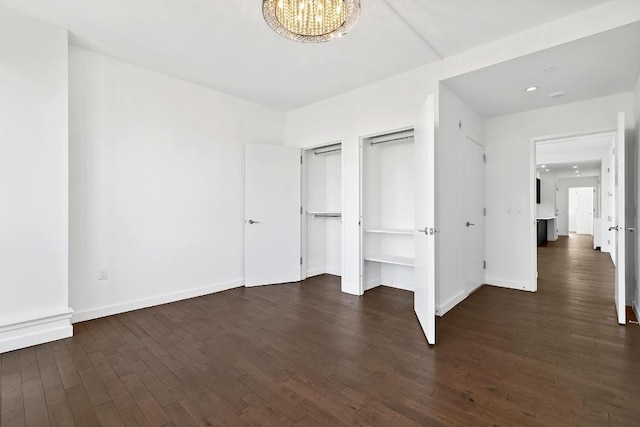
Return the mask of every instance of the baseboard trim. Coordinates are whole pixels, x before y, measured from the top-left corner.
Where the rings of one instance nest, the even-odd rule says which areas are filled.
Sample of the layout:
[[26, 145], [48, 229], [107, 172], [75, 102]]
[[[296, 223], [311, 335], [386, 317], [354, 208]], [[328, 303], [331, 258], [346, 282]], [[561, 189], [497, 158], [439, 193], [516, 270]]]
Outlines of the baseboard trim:
[[307, 278], [318, 276], [326, 273], [325, 269], [321, 268], [316, 268], [318, 269], [307, 270], [306, 275]]
[[445, 315], [449, 311], [465, 299], [471, 294], [465, 291], [461, 291], [461, 292], [451, 298], [442, 304], [436, 306], [435, 312], [437, 316], [441, 317]]
[[123, 313], [144, 308], [165, 304], [182, 300], [211, 294], [243, 286], [243, 279], [239, 279], [188, 290], [161, 295], [127, 302], [118, 304], [74, 312], [70, 323], [76, 323], [94, 319]]
[[318, 276], [324, 274], [328, 274], [337, 276], [341, 276], [342, 273], [340, 269], [334, 268], [316, 268], [318, 269], [307, 270], [306, 275], [307, 278]]
[[409, 282], [408, 282], [397, 281], [392, 283], [388, 282], [382, 283], [382, 286], [386, 286], [386, 287], [398, 289], [407, 291], [414, 292], [414, 284]]
[[0, 327], [0, 353], [3, 353], [65, 338], [73, 336], [73, 328], [70, 321], [73, 312], [70, 308], [65, 311], [6, 325]]
[[529, 291], [531, 292], [532, 290], [529, 285], [525, 283], [495, 278], [487, 277], [486, 280], [486, 284], [492, 286], [510, 289]]

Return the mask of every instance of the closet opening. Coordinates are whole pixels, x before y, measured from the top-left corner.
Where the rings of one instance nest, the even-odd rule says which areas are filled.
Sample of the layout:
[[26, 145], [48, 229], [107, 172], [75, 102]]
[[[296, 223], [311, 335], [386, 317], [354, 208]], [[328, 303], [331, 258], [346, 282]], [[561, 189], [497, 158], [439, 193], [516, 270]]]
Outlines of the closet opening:
[[342, 276], [342, 255], [343, 251], [342, 242], [343, 229], [342, 214], [342, 142], [337, 142], [304, 149], [302, 156], [302, 210], [304, 214], [302, 220], [302, 241], [301, 278], [304, 279], [324, 274]]
[[360, 146], [361, 166], [360, 193], [360, 241], [361, 261], [360, 294], [381, 285], [412, 291], [414, 290], [414, 253], [415, 215], [414, 132], [413, 128], [361, 138]]

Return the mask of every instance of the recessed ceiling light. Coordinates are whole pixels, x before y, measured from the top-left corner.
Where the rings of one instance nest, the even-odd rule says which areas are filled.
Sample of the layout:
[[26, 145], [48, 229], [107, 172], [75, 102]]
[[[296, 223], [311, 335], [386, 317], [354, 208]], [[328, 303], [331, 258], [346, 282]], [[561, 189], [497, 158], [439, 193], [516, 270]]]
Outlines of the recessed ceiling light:
[[559, 98], [564, 96], [565, 94], [565, 92], [563, 91], [559, 91], [552, 93], [548, 95], [550, 99], [551, 98]]
[[551, 170], [547, 169], [546, 168], [546, 172], [549, 172]]
[[575, 169], [579, 166], [576, 165], [574, 165], [573, 168]]
[[546, 165], [542, 165], [539, 167], [543, 168], [546, 168]]
[[579, 171], [577, 170], [574, 172], [577, 174], [579, 174]]
[[527, 92], [532, 92], [537, 90], [539, 88], [536, 86], [531, 86], [527, 88], [524, 90]]

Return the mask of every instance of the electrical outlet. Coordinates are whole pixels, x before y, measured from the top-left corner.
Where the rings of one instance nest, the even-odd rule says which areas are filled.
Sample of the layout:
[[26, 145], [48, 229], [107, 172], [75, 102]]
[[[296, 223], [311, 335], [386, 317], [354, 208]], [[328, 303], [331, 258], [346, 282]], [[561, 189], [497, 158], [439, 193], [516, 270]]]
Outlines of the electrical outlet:
[[107, 280], [108, 278], [108, 270], [109, 269], [106, 268], [98, 270], [98, 280]]

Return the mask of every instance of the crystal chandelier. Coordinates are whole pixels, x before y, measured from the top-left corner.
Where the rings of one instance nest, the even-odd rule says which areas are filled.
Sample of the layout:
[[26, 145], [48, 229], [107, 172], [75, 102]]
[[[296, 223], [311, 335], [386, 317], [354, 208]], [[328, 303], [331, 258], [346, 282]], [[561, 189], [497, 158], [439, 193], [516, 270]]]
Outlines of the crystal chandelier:
[[356, 24], [360, 14], [360, 0], [263, 0], [263, 15], [270, 27], [279, 34], [290, 39], [302, 42], [322, 42], [329, 41], [344, 35]]

